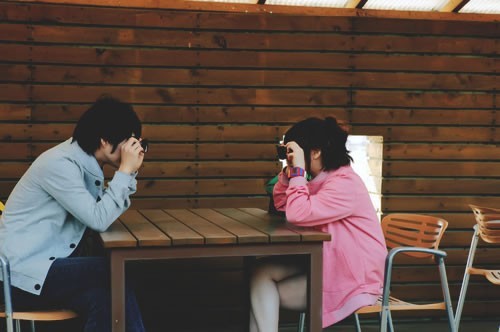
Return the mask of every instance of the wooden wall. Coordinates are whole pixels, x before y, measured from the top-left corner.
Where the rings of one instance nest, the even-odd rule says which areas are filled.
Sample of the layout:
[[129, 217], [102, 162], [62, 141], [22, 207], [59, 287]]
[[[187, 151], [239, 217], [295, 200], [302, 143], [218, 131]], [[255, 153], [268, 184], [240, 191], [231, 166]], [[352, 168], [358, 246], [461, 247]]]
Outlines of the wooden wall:
[[[500, 30], [498, 18], [459, 21], [455, 18], [435, 20], [345, 16], [304, 16], [280, 14], [141, 9], [18, 3], [14, 2], [0, 3], [0, 198], [4, 200], [32, 160], [43, 151], [70, 136], [75, 122], [83, 111], [103, 92], [133, 103], [144, 124], [144, 136], [153, 142], [140, 175], [139, 188], [132, 207], [195, 207], [268, 206], [263, 184], [279, 170], [273, 145], [290, 124], [307, 117], [332, 115], [349, 124], [352, 134], [384, 136], [382, 212], [415, 212], [443, 216], [451, 223], [441, 247], [449, 252], [448, 267], [453, 299], [457, 298], [474, 221], [467, 203], [500, 207], [500, 116], [496, 106], [500, 103]], [[440, 298], [436, 273], [426, 265], [416, 265], [411, 261], [402, 261], [395, 274], [395, 293], [401, 293], [403, 286], [411, 286], [405, 293], [414, 301]], [[491, 286], [474, 278], [464, 312], [469, 316], [499, 315], [500, 288]], [[498, 263], [500, 248], [482, 244], [476, 260], [487, 265]]]

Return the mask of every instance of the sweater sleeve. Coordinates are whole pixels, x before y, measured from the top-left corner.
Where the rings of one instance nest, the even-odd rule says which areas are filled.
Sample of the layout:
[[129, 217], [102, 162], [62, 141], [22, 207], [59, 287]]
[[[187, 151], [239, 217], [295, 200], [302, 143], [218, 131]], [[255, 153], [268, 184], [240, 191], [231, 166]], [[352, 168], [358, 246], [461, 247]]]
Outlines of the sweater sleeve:
[[273, 191], [273, 199], [276, 210], [281, 211], [285, 211], [286, 206], [287, 202], [287, 198], [286, 191], [288, 187], [289, 183], [288, 179], [285, 174], [282, 171], [278, 176], [278, 181], [275, 185]]
[[116, 171], [98, 203], [96, 200], [86, 188], [80, 167], [70, 160], [65, 159], [55, 161], [50, 168], [43, 169], [45, 173], [40, 182], [44, 190], [50, 195], [67, 211], [82, 223], [94, 230], [102, 232], [106, 230], [130, 205], [129, 195], [135, 191], [135, 176]]
[[316, 226], [325, 224], [348, 217], [353, 213], [356, 193], [356, 186], [347, 178], [342, 176], [329, 179], [325, 182], [318, 192], [314, 194], [310, 194], [306, 179], [302, 177], [298, 177], [292, 178], [286, 192], [286, 217], [289, 222], [301, 226]]

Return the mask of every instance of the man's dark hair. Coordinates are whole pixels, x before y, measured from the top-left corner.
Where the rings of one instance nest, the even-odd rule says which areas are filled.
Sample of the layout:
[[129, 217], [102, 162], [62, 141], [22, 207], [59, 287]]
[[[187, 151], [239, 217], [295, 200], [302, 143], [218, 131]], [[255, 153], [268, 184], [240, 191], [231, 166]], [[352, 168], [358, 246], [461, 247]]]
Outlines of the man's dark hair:
[[323, 166], [325, 170], [334, 170], [346, 165], [349, 165], [352, 159], [346, 147], [346, 143], [348, 134], [344, 129], [340, 127], [335, 118], [328, 117], [323, 120], [318, 118], [309, 118], [297, 123], [286, 132], [284, 140], [285, 144], [291, 141], [295, 141], [304, 151], [304, 155], [306, 163], [306, 167], [309, 168], [310, 162], [310, 151], [316, 149], [321, 150], [321, 155]]
[[83, 150], [89, 155], [93, 155], [100, 145], [101, 138], [114, 146], [112, 152], [115, 151], [119, 143], [132, 136], [141, 137], [141, 123], [136, 113], [131, 105], [109, 96], [103, 96], [98, 99], [80, 118], [73, 132], [73, 141], [76, 141]]

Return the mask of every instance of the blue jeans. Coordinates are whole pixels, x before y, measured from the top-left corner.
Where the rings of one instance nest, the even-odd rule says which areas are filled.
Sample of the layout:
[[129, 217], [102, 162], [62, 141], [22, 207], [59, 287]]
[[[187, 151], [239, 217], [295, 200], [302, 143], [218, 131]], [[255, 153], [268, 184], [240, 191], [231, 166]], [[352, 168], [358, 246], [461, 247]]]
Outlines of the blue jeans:
[[[110, 280], [110, 267], [109, 260], [103, 257], [69, 257], [55, 260], [49, 271], [40, 295], [35, 295], [13, 287], [12, 296], [14, 310], [25, 310], [47, 308], [62, 308], [74, 310], [82, 317], [85, 323], [84, 332], [111, 332], [111, 303]], [[126, 332], [141, 332], [145, 331], [140, 311], [133, 291], [126, 285]]]

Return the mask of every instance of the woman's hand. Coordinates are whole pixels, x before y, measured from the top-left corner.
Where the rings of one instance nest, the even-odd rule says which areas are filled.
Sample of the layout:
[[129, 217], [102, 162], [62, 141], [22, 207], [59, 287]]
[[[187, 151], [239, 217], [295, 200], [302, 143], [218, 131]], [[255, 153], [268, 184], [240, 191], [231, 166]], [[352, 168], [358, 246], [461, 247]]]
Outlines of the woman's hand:
[[136, 172], [142, 164], [144, 156], [144, 152], [139, 140], [131, 136], [121, 147], [121, 161], [119, 171], [129, 174]]
[[305, 170], [305, 162], [304, 151], [296, 142], [292, 141], [286, 144], [287, 150], [287, 165], [291, 166], [292, 167], [299, 167]]

